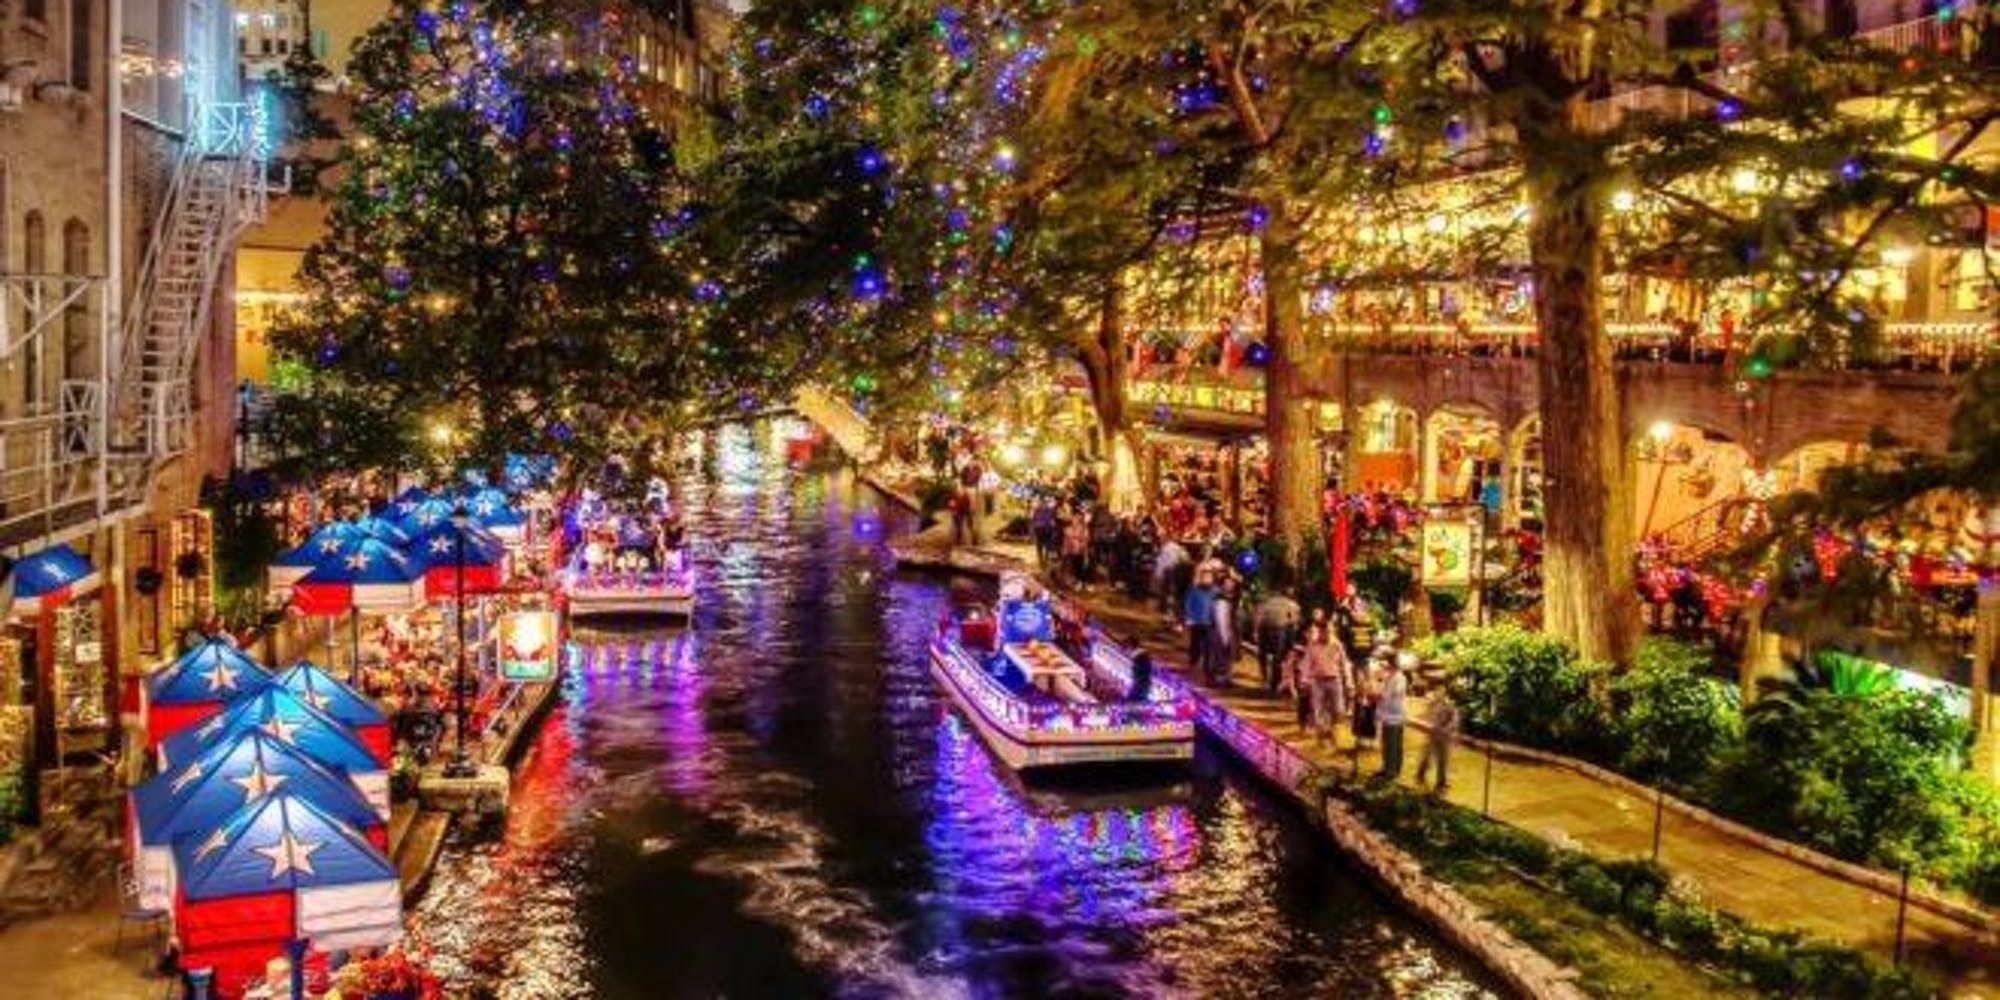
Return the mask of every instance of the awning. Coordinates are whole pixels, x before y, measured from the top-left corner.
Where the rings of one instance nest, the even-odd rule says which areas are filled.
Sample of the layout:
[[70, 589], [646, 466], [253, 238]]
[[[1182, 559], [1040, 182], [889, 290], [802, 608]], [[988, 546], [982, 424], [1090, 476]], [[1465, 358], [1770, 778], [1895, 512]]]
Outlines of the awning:
[[101, 584], [101, 577], [87, 558], [65, 543], [60, 543], [19, 560], [13, 570], [13, 616], [29, 617], [95, 591]]

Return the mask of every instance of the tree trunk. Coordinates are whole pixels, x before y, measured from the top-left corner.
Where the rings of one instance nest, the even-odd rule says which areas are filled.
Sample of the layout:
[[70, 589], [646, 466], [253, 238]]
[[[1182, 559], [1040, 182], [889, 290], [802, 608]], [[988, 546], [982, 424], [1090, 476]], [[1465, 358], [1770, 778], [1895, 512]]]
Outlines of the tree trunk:
[[1104, 487], [1106, 502], [1117, 512], [1137, 510], [1145, 499], [1138, 464], [1141, 443], [1137, 439], [1137, 430], [1130, 425], [1127, 401], [1128, 381], [1127, 348], [1121, 294], [1115, 277], [1100, 299], [1097, 325], [1078, 337], [1078, 353], [1086, 374], [1099, 437], [1099, 452], [1109, 461], [1110, 473]]
[[1269, 493], [1269, 532], [1284, 547], [1290, 563], [1302, 541], [1317, 527], [1320, 472], [1311, 408], [1303, 376], [1310, 351], [1305, 339], [1302, 301], [1303, 281], [1294, 220], [1284, 204], [1270, 203], [1269, 218], [1259, 235], [1265, 306], [1265, 342], [1268, 352], [1265, 374], [1265, 425], [1270, 450]]
[[1581, 152], [1586, 109], [1580, 96], [1564, 103], [1540, 129], [1523, 128], [1527, 188], [1533, 213], [1528, 233], [1540, 347], [1537, 353], [1545, 483], [1544, 631], [1570, 642], [1588, 659], [1629, 665], [1636, 644], [1639, 619], [1635, 592], [1631, 527], [1633, 510], [1632, 485], [1626, 469], [1616, 374], [1602, 319], [1603, 192], [1597, 183], [1609, 170], [1597, 170]]

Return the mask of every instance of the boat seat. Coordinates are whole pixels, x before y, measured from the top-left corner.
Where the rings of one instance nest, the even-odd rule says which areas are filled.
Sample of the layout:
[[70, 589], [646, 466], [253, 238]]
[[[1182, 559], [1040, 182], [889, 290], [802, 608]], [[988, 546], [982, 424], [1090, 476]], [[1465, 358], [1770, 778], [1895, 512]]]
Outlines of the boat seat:
[[996, 620], [988, 618], [963, 621], [960, 626], [960, 634], [961, 644], [966, 648], [987, 651], [996, 650]]

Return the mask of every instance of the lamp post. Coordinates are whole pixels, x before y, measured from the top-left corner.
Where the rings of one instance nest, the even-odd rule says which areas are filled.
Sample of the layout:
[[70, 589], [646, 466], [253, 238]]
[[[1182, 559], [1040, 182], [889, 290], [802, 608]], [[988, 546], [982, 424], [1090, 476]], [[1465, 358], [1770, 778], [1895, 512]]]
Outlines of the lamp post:
[[457, 650], [456, 678], [454, 683], [456, 731], [454, 756], [444, 769], [444, 776], [458, 778], [470, 777], [477, 773], [468, 756], [466, 745], [466, 732], [469, 722], [466, 695], [467, 663], [466, 611], [465, 607], [466, 533], [471, 521], [467, 508], [461, 501], [450, 516], [455, 535], [455, 587]]

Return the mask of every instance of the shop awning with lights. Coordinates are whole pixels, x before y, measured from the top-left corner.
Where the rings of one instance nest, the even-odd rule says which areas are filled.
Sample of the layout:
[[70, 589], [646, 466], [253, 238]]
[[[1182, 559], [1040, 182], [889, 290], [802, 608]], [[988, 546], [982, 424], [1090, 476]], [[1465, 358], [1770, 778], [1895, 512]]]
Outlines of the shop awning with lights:
[[101, 586], [101, 577], [89, 560], [67, 544], [58, 544], [23, 558], [16, 563], [13, 573], [13, 614], [17, 617], [30, 617], [96, 591]]

